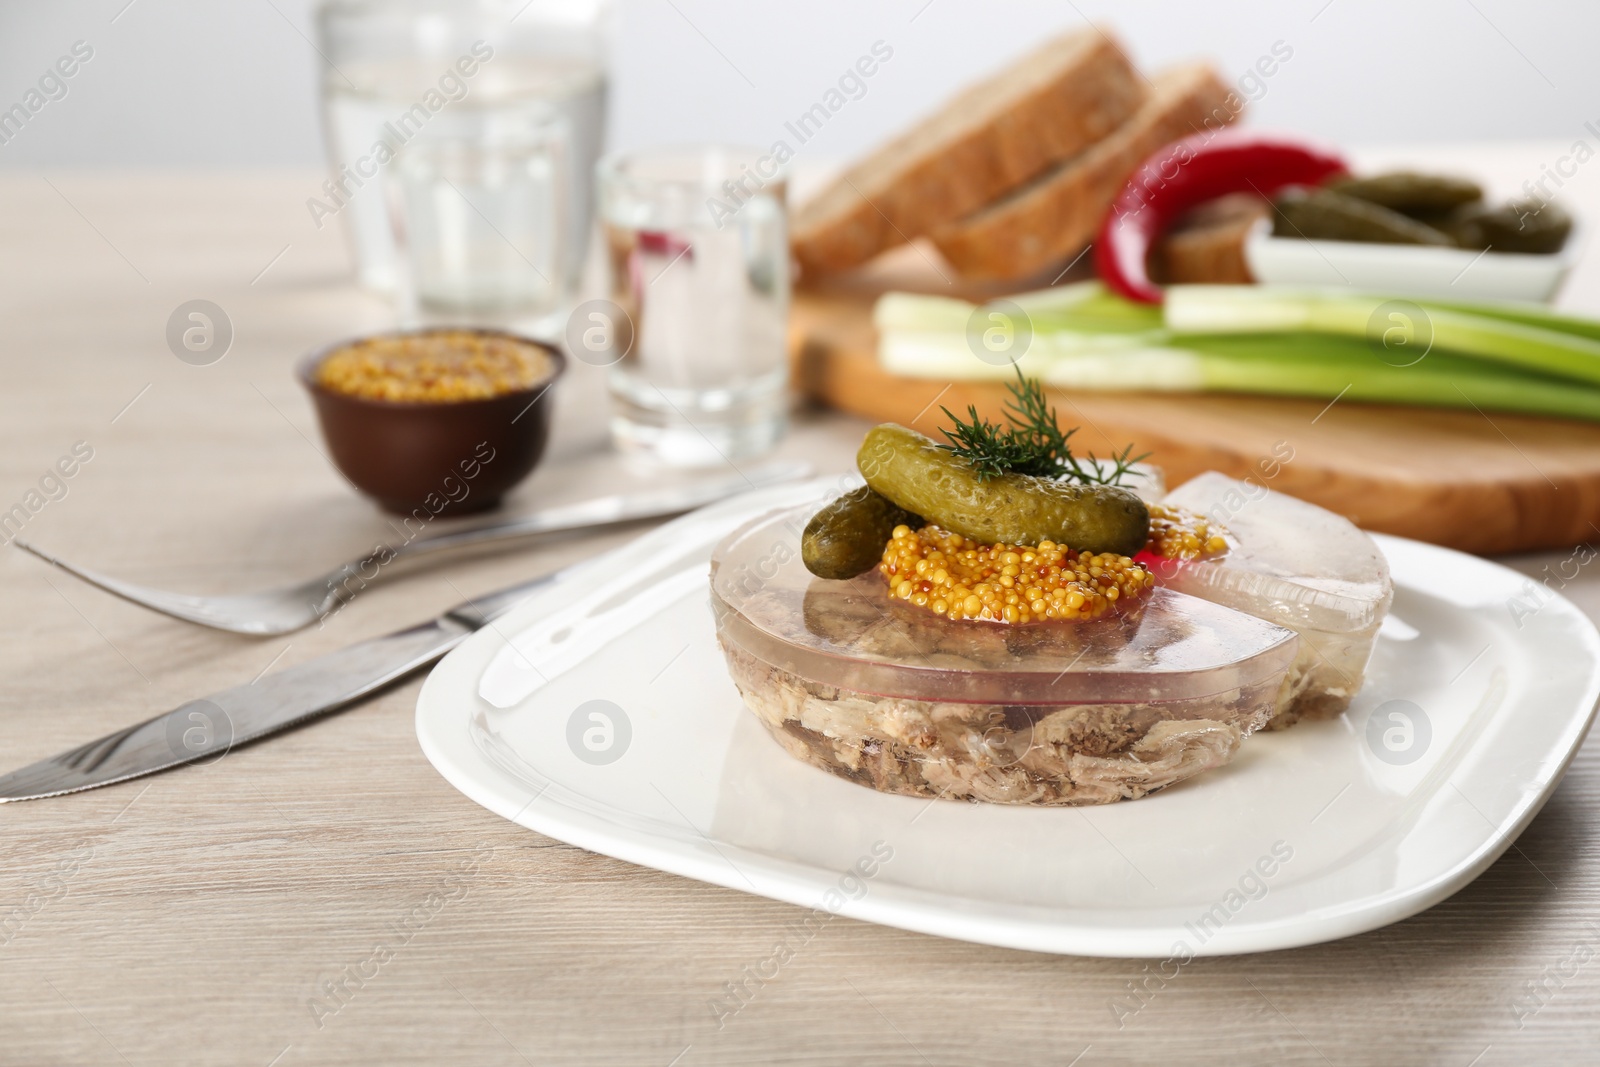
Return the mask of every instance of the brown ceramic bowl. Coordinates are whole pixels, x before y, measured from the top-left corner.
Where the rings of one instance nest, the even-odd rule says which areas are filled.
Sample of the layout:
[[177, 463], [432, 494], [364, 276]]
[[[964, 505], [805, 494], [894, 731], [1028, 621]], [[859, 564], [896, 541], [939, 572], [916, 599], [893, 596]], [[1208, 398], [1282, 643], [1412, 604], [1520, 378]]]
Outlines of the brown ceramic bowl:
[[398, 402], [361, 397], [326, 388], [315, 380], [315, 370], [325, 358], [362, 338], [344, 341], [318, 351], [299, 365], [299, 379], [311, 395], [334, 464], [355, 487], [390, 512], [419, 517], [468, 514], [496, 507], [505, 493], [523, 480], [536, 466], [548, 441], [552, 409], [552, 388], [565, 369], [565, 356], [551, 345], [501, 331], [442, 327], [378, 335], [392, 337], [441, 332], [466, 332], [503, 337], [540, 348], [550, 360], [550, 374], [535, 386], [486, 398], [455, 401]]

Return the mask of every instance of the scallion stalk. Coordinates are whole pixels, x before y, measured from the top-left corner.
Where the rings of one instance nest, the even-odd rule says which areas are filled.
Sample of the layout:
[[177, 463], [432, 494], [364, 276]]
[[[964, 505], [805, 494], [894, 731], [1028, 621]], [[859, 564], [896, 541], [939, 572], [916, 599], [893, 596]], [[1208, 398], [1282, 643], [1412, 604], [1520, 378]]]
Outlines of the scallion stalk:
[[1391, 348], [1409, 345], [1421, 351], [1437, 349], [1554, 376], [1600, 384], [1600, 340], [1512, 319], [1462, 311], [1426, 300], [1402, 301], [1371, 294], [1280, 289], [1266, 286], [1172, 286], [1166, 292], [1164, 315], [1167, 327], [1177, 334], [1277, 334], [1306, 332], [1364, 339], [1383, 347], [1392, 336]]
[[[1523, 370], [1519, 365], [1450, 352], [1437, 344], [1413, 365], [1397, 366], [1385, 361], [1364, 338], [1338, 332], [1181, 333], [1159, 327], [1159, 312], [1089, 289], [1048, 305], [1023, 296], [1015, 299], [1029, 314], [1032, 338], [1019, 364], [1024, 373], [1054, 386], [1089, 391], [1235, 392], [1451, 407], [1600, 420], [1600, 388]], [[896, 296], [879, 304], [880, 361], [892, 374], [948, 380], [1007, 380], [1014, 372], [1008, 363], [978, 360], [968, 342], [967, 324], [976, 306], [943, 298]], [[1273, 312], [1280, 324], [1290, 320], [1281, 307]]]

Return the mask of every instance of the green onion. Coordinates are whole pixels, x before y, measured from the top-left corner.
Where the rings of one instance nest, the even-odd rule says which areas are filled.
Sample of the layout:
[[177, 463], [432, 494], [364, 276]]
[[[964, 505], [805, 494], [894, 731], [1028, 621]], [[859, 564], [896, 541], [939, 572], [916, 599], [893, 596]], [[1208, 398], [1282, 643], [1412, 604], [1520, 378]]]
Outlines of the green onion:
[[1393, 366], [1375, 358], [1364, 342], [1316, 335], [1276, 335], [1259, 337], [1187, 337], [1183, 343], [1205, 362], [1206, 389], [1216, 391], [1261, 393], [1372, 402], [1471, 408], [1600, 421], [1600, 390], [1542, 376], [1520, 373], [1465, 357], [1434, 351], [1412, 366]]
[[[1169, 290], [1165, 325], [1162, 310], [1120, 299], [1093, 282], [1010, 298], [1026, 314], [1033, 337], [1018, 364], [1023, 373], [1059, 387], [1097, 391], [1235, 392], [1505, 411], [1600, 421], [1600, 389], [1572, 377], [1600, 382], [1600, 324], [1540, 309], [1498, 304], [1480, 314], [1435, 302], [1421, 304], [1433, 327], [1432, 348], [1418, 348], [1416, 361], [1402, 366], [1387, 361], [1390, 353], [1411, 359], [1411, 352], [1368, 342], [1368, 323], [1382, 298], [1253, 290], [1243, 287], [1178, 287]], [[894, 294], [881, 299], [875, 314], [881, 364], [895, 374], [949, 380], [1007, 380], [1013, 367], [976, 359], [968, 339], [969, 323], [988, 326], [992, 312], [1010, 313], [1003, 303], [979, 306], [947, 298]], [[1523, 346], [1509, 358], [1484, 354], [1492, 346]]]
[[[1600, 384], [1600, 340], [1479, 312], [1471, 313], [1427, 301], [1396, 301], [1382, 296], [1338, 291], [1298, 291], [1273, 287], [1228, 285], [1224, 286], [1174, 286], [1167, 289], [1164, 307], [1166, 326], [1177, 333], [1237, 334], [1250, 333], [1281, 334], [1299, 331], [1367, 339], [1381, 346], [1392, 335], [1394, 343], [1436, 348], [1541, 373]], [[1425, 320], [1420, 322], [1404, 305], [1419, 308]]]
[[1431, 300], [1429, 304], [1452, 311], [1481, 315], [1600, 341], [1600, 320], [1587, 318], [1555, 311], [1543, 305], [1520, 303], [1491, 302], [1471, 303]]
[[[1512, 373], [1468, 359], [1435, 353], [1414, 366], [1400, 367], [1379, 362], [1364, 345], [1310, 334], [1267, 337], [1192, 337], [1162, 345], [1060, 351], [1035, 347], [1016, 365], [1026, 374], [1053, 386], [1082, 391], [1137, 392], [1231, 392], [1504, 411], [1600, 421], [1600, 391], [1544, 377]], [[1008, 380], [1014, 371], [975, 359], [960, 337], [951, 340], [886, 334], [879, 352], [885, 369], [900, 375], [948, 380]]]

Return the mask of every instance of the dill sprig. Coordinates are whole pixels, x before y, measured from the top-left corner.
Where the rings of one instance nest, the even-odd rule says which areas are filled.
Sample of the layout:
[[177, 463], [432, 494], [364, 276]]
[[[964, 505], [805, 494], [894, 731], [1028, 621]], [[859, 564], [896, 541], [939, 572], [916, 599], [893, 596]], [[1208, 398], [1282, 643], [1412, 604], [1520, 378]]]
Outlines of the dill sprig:
[[1148, 452], [1133, 457], [1131, 444], [1109, 458], [1111, 469], [1105, 472], [1092, 452], [1083, 460], [1073, 454], [1069, 441], [1078, 429], [1061, 430], [1054, 407], [1049, 405], [1040, 381], [1025, 377], [1018, 367], [1016, 383], [1007, 383], [1011, 396], [1004, 406], [1008, 427], [982, 419], [974, 405], [969, 405], [967, 422], [945, 408], [941, 408], [952, 425], [941, 431], [950, 443], [938, 446], [971, 463], [980, 481], [1012, 473], [1087, 484], [1120, 485], [1133, 466], [1148, 456]]

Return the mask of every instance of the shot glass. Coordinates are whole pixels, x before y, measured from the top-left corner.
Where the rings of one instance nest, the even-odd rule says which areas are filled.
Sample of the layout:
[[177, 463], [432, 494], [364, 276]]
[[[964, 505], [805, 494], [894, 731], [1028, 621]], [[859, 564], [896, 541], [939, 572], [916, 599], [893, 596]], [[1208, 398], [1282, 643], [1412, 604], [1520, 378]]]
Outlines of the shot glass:
[[603, 231], [608, 299], [579, 305], [568, 324], [568, 348], [578, 360], [609, 364], [612, 438], [619, 449], [675, 466], [712, 465], [768, 451], [784, 434], [788, 409], [786, 331], [790, 287], [786, 215], [786, 173], [780, 161], [759, 149], [707, 146], [656, 150], [606, 157], [597, 168], [599, 214]]

